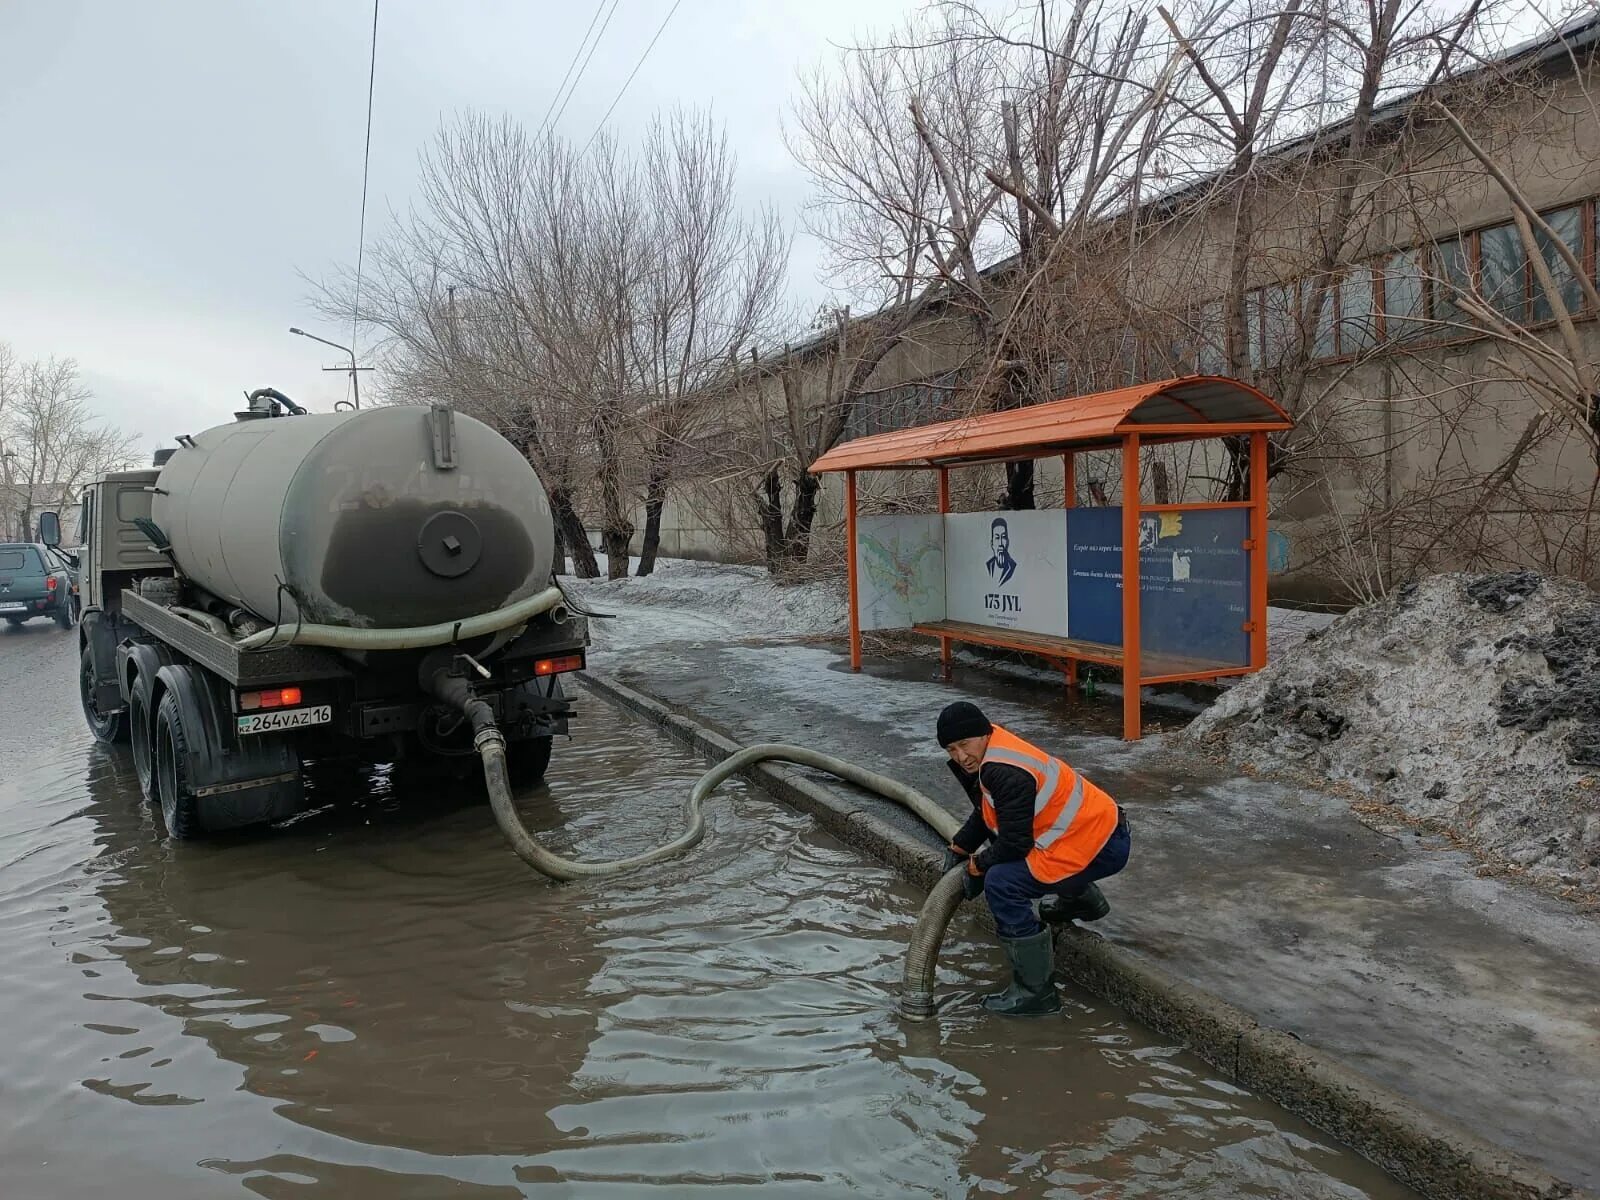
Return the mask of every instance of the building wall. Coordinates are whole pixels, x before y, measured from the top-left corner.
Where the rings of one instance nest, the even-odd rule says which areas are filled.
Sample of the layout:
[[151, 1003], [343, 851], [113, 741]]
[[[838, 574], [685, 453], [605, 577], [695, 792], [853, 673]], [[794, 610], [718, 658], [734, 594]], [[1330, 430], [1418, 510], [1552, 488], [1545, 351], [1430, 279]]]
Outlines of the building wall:
[[[1562, 570], [1561, 527], [1594, 520], [1584, 508], [1597, 468], [1582, 439], [1553, 426], [1534, 439], [1521, 464], [1530, 493], [1492, 497], [1477, 511], [1474, 497], [1447, 495], [1451, 482], [1492, 475], [1541, 412], [1525, 387], [1506, 379], [1505, 347], [1494, 340], [1469, 335], [1434, 339], [1321, 362], [1307, 376], [1301, 432], [1345, 449], [1339, 462], [1275, 481], [1273, 522], [1291, 541], [1291, 574], [1274, 582], [1277, 592], [1316, 600], [1351, 594], [1351, 572], [1385, 572], [1436, 535], [1411, 527], [1424, 506], [1472, 514], [1476, 541], [1445, 527], [1429, 562], [1467, 568], [1488, 543], [1497, 557]], [[1381, 295], [1395, 252], [1442, 240], [1509, 221], [1512, 209], [1503, 192], [1454, 141], [1430, 133], [1406, 144], [1380, 138], [1369, 153], [1360, 187], [1356, 269], [1375, 272], [1372, 286]], [[1581, 259], [1595, 278], [1596, 196], [1600, 194], [1600, 117], [1589, 96], [1592, 72], [1556, 80], [1540, 97], [1497, 102], [1472, 123], [1474, 136], [1499, 157], [1516, 183], [1542, 212], [1582, 201]], [[1133, 303], [1203, 312], [1226, 275], [1234, 228], [1230, 214], [1201, 207], [1149, 218], [1137, 280], [1126, 285]], [[1292, 161], [1256, 197], [1259, 235], [1250, 262], [1251, 287], [1291, 286], [1314, 264], [1340, 161]], [[723, 478], [709, 471], [680, 480], [663, 520], [662, 552], [673, 556], [752, 560], [760, 555], [753, 481]], [[940, 376], [966, 364], [972, 346], [960, 324], [935, 316], [881, 362], [867, 389], [888, 389]], [[888, 473], [862, 479], [864, 508], [907, 502], [932, 506], [932, 473]], [[818, 555], [824, 560], [838, 553], [841, 487], [828, 479], [818, 523]], [[1387, 504], [1396, 507], [1395, 520], [1358, 553], [1346, 544], [1352, 516]], [[991, 508], [998, 477], [966, 482], [958, 472], [957, 508]], [[1117, 463], [1101, 455], [1079, 466], [1080, 504], [1087, 479], [1098, 475], [1116, 497]], [[1062, 479], [1058, 462], [1039, 464], [1039, 504], [1059, 503]], [[1600, 336], [1594, 312], [1584, 312], [1577, 324], [1588, 362], [1600, 364]], [[1149, 354], [1130, 362], [1128, 382], [1180, 372]], [[829, 356], [815, 352], [797, 365], [813, 395], [824, 383]], [[1202, 346], [1186, 369], [1227, 370], [1228, 349], [1215, 337], [1212, 362]], [[1234, 358], [1244, 376], [1270, 352], [1271, 331], [1262, 315], [1262, 345]], [[782, 386], [769, 378], [761, 392], [770, 412], [782, 413]], [[1173, 461], [1173, 472], [1212, 473], [1218, 466], [1214, 452], [1198, 464]]]

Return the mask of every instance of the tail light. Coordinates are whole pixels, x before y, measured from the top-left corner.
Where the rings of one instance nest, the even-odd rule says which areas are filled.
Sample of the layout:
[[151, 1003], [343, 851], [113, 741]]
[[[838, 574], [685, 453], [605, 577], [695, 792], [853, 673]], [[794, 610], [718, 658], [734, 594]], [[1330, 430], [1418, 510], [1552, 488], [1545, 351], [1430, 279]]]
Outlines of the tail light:
[[252, 711], [296, 706], [302, 702], [302, 690], [298, 687], [285, 687], [287, 688], [239, 693], [239, 707], [241, 711]]
[[534, 665], [534, 674], [540, 677], [583, 670], [584, 664], [584, 659], [582, 654], [537, 660]]
[[46, 588], [47, 592], [54, 592], [58, 584], [58, 578], [52, 575], [47, 577], [46, 584]]

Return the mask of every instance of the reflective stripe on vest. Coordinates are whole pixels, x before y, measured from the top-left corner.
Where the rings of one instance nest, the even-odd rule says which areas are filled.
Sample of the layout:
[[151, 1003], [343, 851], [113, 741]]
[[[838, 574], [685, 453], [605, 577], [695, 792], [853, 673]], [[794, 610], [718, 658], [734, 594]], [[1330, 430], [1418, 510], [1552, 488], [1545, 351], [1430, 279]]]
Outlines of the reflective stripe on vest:
[[[1044, 882], [1055, 882], [1083, 869], [1104, 845], [1117, 825], [1117, 808], [1111, 798], [1064, 763], [996, 725], [983, 761], [1023, 768], [1034, 779], [1036, 792], [1032, 833], [1035, 842], [1026, 859], [1032, 875]], [[982, 787], [980, 769], [983, 819], [992, 832], [997, 831], [997, 817], [987, 788]], [[1063, 776], [1070, 777], [1070, 786], [1065, 786]]]

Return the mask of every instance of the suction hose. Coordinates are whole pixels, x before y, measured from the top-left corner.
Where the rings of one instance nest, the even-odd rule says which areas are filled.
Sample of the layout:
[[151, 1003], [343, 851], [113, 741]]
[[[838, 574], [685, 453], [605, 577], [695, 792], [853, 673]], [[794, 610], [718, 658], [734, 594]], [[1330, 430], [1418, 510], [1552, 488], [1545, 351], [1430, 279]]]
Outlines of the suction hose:
[[396, 650], [434, 647], [472, 639], [518, 625], [562, 605], [565, 596], [559, 587], [550, 587], [532, 596], [500, 609], [463, 620], [424, 626], [398, 628], [359, 628], [309, 623], [276, 625], [241, 639], [236, 646], [240, 651], [250, 651], [289, 645], [310, 645], [352, 650]]
[[[780, 761], [821, 770], [904, 806], [948, 842], [961, 823], [925, 794], [898, 781], [836, 757], [803, 747], [776, 743], [757, 744], [739, 751], [707, 771], [695, 784], [684, 803], [685, 829], [678, 837], [651, 850], [605, 862], [580, 862], [562, 857], [543, 846], [523, 824], [515, 808], [506, 765], [506, 744], [489, 705], [475, 695], [464, 677], [442, 673], [434, 677], [433, 690], [446, 703], [464, 713], [474, 732], [474, 745], [482, 760], [490, 803], [496, 822], [518, 856], [546, 877], [562, 881], [624, 873], [674, 856], [696, 845], [704, 837], [703, 803], [724, 781], [758, 761]], [[934, 975], [945, 931], [963, 897], [962, 867], [947, 872], [929, 893], [913, 930], [904, 970], [901, 1011], [908, 1019], [923, 1020], [935, 1014]]]
[[964, 898], [964, 866], [957, 866], [944, 874], [929, 893], [913, 929], [904, 966], [900, 1010], [903, 1016], [916, 1021], [926, 1020], [937, 1013], [937, 1005], [934, 998], [935, 973], [939, 954], [948, 924]]

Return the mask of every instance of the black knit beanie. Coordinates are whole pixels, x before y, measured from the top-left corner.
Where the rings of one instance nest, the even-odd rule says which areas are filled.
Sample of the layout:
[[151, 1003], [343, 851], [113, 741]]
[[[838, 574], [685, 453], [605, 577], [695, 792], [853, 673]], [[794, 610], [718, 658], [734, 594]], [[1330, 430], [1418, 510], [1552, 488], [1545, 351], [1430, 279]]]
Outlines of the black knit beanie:
[[937, 737], [940, 747], [948, 747], [955, 742], [968, 738], [988, 736], [994, 727], [978, 707], [970, 702], [960, 701], [951, 704], [944, 708], [937, 719]]

